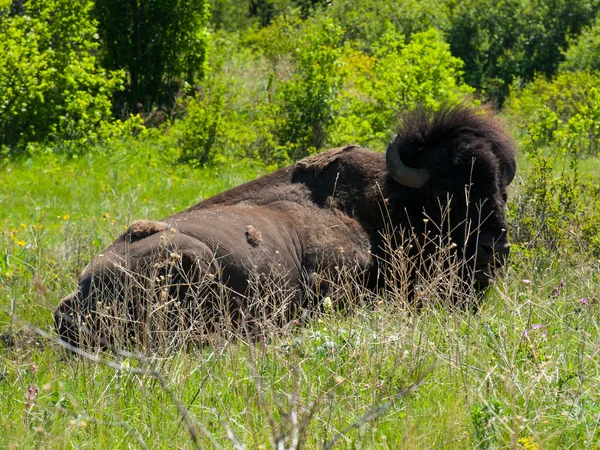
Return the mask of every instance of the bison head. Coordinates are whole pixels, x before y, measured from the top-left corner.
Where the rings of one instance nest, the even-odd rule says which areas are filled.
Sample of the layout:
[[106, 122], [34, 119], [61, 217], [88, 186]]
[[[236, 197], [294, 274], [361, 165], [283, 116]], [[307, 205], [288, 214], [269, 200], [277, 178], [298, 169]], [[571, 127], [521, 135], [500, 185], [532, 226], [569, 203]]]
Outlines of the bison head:
[[401, 205], [408, 211], [412, 226], [420, 232], [424, 232], [427, 222], [431, 233], [446, 236], [463, 255], [463, 259], [480, 288], [486, 288], [494, 277], [495, 270], [505, 263], [510, 247], [508, 240], [506, 215], [507, 187], [514, 178], [516, 169], [514, 142], [501, 125], [485, 110], [458, 108], [439, 112], [431, 116], [422, 111], [413, 113], [402, 120], [399, 131], [390, 144], [386, 153], [386, 161], [389, 173], [395, 182], [415, 190], [414, 195], [405, 195]]

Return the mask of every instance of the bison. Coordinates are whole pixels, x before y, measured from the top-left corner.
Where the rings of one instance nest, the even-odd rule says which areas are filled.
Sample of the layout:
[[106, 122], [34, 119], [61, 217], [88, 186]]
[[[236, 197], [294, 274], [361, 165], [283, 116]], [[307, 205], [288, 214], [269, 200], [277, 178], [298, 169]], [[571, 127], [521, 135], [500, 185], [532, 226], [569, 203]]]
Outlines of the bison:
[[[109, 325], [121, 325], [128, 338], [148, 336], [149, 330], [173, 331], [173, 322], [179, 330], [202, 329], [205, 333], [227, 321], [236, 325], [282, 305], [250, 302], [258, 291], [276, 286], [288, 302], [286, 320], [295, 310], [315, 308], [331, 287], [322, 274], [350, 267], [356, 275], [355, 282], [376, 293], [385, 290], [391, 252], [405, 244], [408, 233], [416, 240], [412, 252], [428, 253], [432, 241], [450, 243], [450, 248], [469, 268], [462, 277], [479, 292], [493, 282], [495, 269], [503, 265], [509, 250], [506, 215], [507, 187], [516, 175], [515, 145], [504, 127], [490, 109], [462, 107], [446, 108], [431, 115], [420, 109], [404, 117], [385, 154], [351, 145], [320, 153], [203, 201], [183, 211], [159, 221], [136, 221], [88, 265], [80, 276], [76, 290], [61, 301], [54, 314], [56, 329], [63, 340], [74, 346], [82, 345], [83, 334], [95, 344], [107, 345], [115, 340], [104, 329]], [[163, 311], [162, 325], [156, 323], [157, 311]], [[414, 273], [422, 269], [414, 264]], [[431, 238], [445, 236], [444, 240]]]

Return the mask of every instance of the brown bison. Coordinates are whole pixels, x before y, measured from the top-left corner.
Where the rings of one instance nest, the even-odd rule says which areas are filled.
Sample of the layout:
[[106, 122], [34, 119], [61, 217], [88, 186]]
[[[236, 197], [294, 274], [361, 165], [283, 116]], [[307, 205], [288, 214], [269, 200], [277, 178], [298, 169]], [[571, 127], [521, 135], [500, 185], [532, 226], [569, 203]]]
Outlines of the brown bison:
[[[226, 320], [236, 323], [261, 314], [260, 307], [274, 310], [281, 305], [250, 302], [251, 297], [265, 298], [257, 289], [279, 285], [278, 292], [289, 300], [287, 311], [309, 310], [328, 294], [329, 285], [320, 274], [351, 268], [362, 286], [371, 291], [385, 290], [390, 254], [410, 233], [419, 243], [411, 251], [429, 252], [428, 242], [442, 242], [431, 237], [443, 235], [455, 253], [471, 269], [462, 276], [479, 291], [493, 280], [495, 268], [503, 265], [509, 250], [505, 209], [507, 187], [516, 175], [515, 150], [512, 140], [493, 114], [483, 109], [457, 107], [430, 114], [420, 111], [409, 114], [403, 120], [385, 155], [353, 145], [327, 151], [203, 201], [162, 221], [136, 221], [83, 270], [76, 290], [61, 301], [54, 315], [56, 327], [62, 339], [73, 345], [81, 345], [83, 333], [94, 343], [110, 343], [114, 338], [105, 333], [103, 324], [122, 325], [128, 336], [142, 339], [151, 330], [169, 331], [176, 322], [178, 329], [210, 331]], [[163, 325], [156, 324], [157, 311], [163, 311]]]

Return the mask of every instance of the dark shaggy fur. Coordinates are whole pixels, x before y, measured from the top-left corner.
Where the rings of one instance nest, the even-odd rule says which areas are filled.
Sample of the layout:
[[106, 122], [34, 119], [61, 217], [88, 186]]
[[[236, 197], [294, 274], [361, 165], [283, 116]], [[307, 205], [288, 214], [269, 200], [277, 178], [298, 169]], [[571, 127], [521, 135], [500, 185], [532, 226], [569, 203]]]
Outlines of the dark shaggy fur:
[[[515, 150], [512, 140], [496, 116], [488, 110], [459, 107], [431, 115], [418, 111], [405, 117], [398, 130], [402, 162], [407, 166], [426, 169], [431, 176], [422, 188], [416, 189], [400, 185], [389, 175], [384, 154], [354, 146], [330, 150], [205, 200], [160, 222], [137, 222], [89, 265], [80, 277], [78, 290], [62, 301], [55, 314], [56, 329], [64, 338], [77, 345], [81, 316], [94, 317], [96, 305], [107, 292], [93, 286], [118, 287], [119, 281], [108, 281], [109, 275], [124, 269], [134, 274], [148, 267], [167, 267], [174, 251], [180, 257], [186, 281], [192, 286], [198, 285], [201, 278], [210, 275], [210, 279], [226, 285], [227, 309], [234, 322], [251, 314], [248, 304], [251, 292], [249, 281], [256, 274], [270, 280], [276, 278], [291, 294], [295, 305], [308, 307], [316, 300], [313, 294], [326, 295], [327, 289], [314, 274], [345, 266], [361, 274], [360, 281], [368, 289], [382, 289], [387, 257], [381, 235], [391, 226], [400, 232], [413, 230], [422, 239], [423, 218], [441, 221], [440, 207], [450, 206], [452, 226], [447, 229], [463, 258], [473, 262], [478, 286], [482, 289], [491, 281], [495, 266], [500, 265], [508, 250], [505, 209], [507, 187], [515, 172]], [[223, 312], [215, 310], [210, 288], [205, 294], [182, 298], [181, 302], [200, 302], [202, 312], [190, 320], [208, 322]], [[128, 293], [127, 305], [143, 304], [143, 300]], [[86, 326], [98, 334], [92, 319]], [[479, 226], [478, 236], [467, 233]], [[183, 295], [179, 288], [171, 291], [173, 295]]]

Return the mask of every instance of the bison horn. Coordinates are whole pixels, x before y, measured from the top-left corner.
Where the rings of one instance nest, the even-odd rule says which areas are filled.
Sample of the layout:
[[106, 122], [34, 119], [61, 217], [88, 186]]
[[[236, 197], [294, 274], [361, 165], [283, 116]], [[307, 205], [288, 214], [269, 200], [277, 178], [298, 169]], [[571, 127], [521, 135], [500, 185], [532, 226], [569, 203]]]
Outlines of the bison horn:
[[423, 187], [429, 179], [429, 172], [425, 169], [407, 167], [402, 161], [400, 157], [398, 135], [395, 135], [388, 147], [386, 153], [386, 163], [390, 176], [398, 183], [407, 187], [418, 189]]
[[507, 173], [507, 185], [510, 185], [514, 178], [516, 173], [516, 165], [514, 161], [511, 161], [511, 162], [509, 165]]

